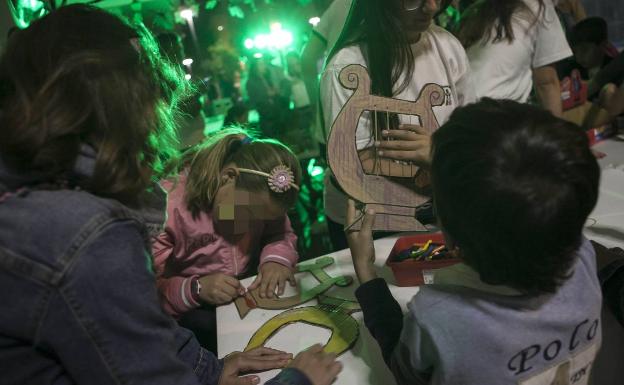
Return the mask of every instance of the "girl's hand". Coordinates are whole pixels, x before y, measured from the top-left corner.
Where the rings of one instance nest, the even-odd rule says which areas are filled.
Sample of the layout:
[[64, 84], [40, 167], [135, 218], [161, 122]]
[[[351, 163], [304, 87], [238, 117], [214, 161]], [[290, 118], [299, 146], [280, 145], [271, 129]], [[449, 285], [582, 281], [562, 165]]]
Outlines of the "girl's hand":
[[264, 347], [260, 347], [246, 352], [234, 352], [225, 357], [222, 371], [218, 385], [254, 385], [259, 383], [260, 378], [254, 375], [242, 377], [238, 377], [243, 373], [253, 371], [262, 371], [279, 368], [283, 368], [292, 358], [292, 354]]
[[222, 273], [214, 273], [201, 277], [199, 281], [201, 288], [199, 295], [203, 302], [215, 305], [220, 305], [230, 302], [245, 292], [238, 279]]
[[265, 262], [260, 268], [259, 274], [254, 281], [249, 287], [250, 290], [260, 287], [259, 294], [261, 298], [274, 298], [276, 286], [278, 287], [278, 295], [283, 295], [286, 281], [289, 281], [291, 286], [295, 286], [296, 283], [292, 269], [276, 262]]
[[395, 130], [385, 130], [381, 132], [384, 140], [376, 142], [375, 145], [378, 149], [378, 155], [385, 158], [389, 158], [404, 161], [411, 161], [420, 166], [429, 166], [431, 161], [430, 159], [431, 147], [431, 136], [423, 127], [414, 125], [400, 125], [401, 129]]
[[[376, 213], [372, 210], [366, 210], [360, 230], [347, 230], [346, 235], [352, 258], [356, 274], [361, 284], [377, 278], [374, 267], [375, 257], [375, 252], [372, 234], [372, 229]], [[349, 198], [346, 218], [346, 222], [349, 226], [357, 219], [356, 213], [355, 202]]]

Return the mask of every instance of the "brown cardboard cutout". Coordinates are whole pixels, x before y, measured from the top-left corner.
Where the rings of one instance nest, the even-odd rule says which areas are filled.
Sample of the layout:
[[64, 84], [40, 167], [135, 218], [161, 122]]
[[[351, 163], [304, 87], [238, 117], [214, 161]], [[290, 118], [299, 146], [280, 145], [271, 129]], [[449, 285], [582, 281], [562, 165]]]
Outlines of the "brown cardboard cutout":
[[[391, 113], [418, 116], [423, 127], [430, 133], [440, 127], [431, 108], [444, 104], [445, 94], [443, 88], [436, 84], [425, 84], [416, 102], [370, 95], [370, 80], [367, 70], [362, 65], [349, 65], [340, 72], [339, 79], [343, 87], [354, 90], [353, 94], [347, 101], [333, 123], [328, 140], [328, 163], [336, 180], [345, 193], [353, 199], [377, 211], [374, 230], [393, 231], [413, 231], [426, 229], [415, 217], [417, 207], [425, 203], [430, 199], [418, 185], [415, 179], [422, 179], [416, 166], [377, 157], [373, 148], [358, 152], [355, 141], [357, 127], [360, 117], [364, 111], [371, 111], [372, 121], [376, 121], [374, 115]], [[361, 217], [353, 224], [346, 224], [347, 227], [359, 228]]]

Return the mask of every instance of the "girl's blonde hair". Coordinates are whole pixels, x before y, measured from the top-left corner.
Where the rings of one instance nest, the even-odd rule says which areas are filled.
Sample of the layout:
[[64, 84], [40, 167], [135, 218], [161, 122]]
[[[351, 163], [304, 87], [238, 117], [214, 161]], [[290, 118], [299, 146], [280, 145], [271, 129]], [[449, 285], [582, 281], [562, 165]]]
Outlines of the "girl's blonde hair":
[[[237, 127], [231, 127], [222, 130], [208, 138], [185, 154], [184, 159], [184, 164], [188, 169], [185, 194], [185, 202], [194, 217], [198, 216], [200, 212], [209, 212], [212, 208], [212, 204], [216, 194], [222, 183], [221, 171], [226, 164], [233, 163], [239, 168], [245, 168], [270, 173], [274, 167], [281, 165], [287, 166], [293, 173], [295, 184], [300, 185], [301, 179], [301, 170], [298, 160], [289, 148], [277, 140], [269, 139], [254, 139], [249, 132]], [[268, 191], [273, 200], [286, 208], [292, 207], [295, 203], [298, 196], [298, 189], [292, 188], [282, 193], [271, 191], [268, 186], [268, 181], [266, 177], [247, 173], [239, 173], [236, 179], [236, 186], [251, 192]]]

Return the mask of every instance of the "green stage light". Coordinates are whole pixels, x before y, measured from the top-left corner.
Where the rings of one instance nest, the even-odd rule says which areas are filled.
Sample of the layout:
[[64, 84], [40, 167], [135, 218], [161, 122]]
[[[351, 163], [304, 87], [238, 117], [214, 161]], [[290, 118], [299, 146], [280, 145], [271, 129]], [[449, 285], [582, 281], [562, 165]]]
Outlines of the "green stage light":
[[317, 159], [313, 158], [308, 162], [307, 168], [306, 166], [309, 175], [313, 178], [321, 175], [324, 174], [324, 169], [320, 166], [316, 165], [316, 160]]
[[188, 9], [181, 9], [179, 13], [182, 18], [188, 21], [193, 19], [194, 13], [193, 15], [193, 11], [194, 10], [186, 8]]
[[310, 24], [315, 27], [319, 24], [321, 20], [320, 17], [313, 17], [309, 19], [309, 24]]
[[263, 49], [268, 47], [269, 45], [269, 36], [264, 34], [259, 34], [261, 35], [257, 35], [254, 39], [254, 42], [255, 46], [259, 49]]
[[319, 175], [322, 175], [324, 172], [323, 168], [319, 166], [315, 166], [312, 170], [311, 174], [310, 172], [311, 177], [315, 177]]
[[263, 57], [263, 54], [261, 53], [256, 53], [252, 56], [255, 56], [253, 57], [259, 59]]
[[294, 41], [293, 35], [290, 31], [283, 29], [281, 23], [276, 22], [270, 25], [270, 33], [268, 34], [263, 33], [257, 35], [253, 38], [247, 38], [244, 42], [244, 47], [250, 50], [252, 49], [265, 50], [265, 49], [272, 50], [282, 50], [291, 46]]
[[246, 18], [245, 17], [245, 14], [241, 7], [239, 6], [233, 5], [235, 6], [230, 5], [228, 8], [228, 11], [231, 17], [242, 19]]
[[32, 22], [42, 17], [48, 13], [44, 3], [39, 0], [15, 0], [11, 1], [8, 1], [9, 10], [17, 27], [21, 29], [27, 28], [30, 24]]
[[187, 58], [182, 61], [183, 65], [188, 66], [192, 65], [193, 63], [193, 59], [191, 58]]

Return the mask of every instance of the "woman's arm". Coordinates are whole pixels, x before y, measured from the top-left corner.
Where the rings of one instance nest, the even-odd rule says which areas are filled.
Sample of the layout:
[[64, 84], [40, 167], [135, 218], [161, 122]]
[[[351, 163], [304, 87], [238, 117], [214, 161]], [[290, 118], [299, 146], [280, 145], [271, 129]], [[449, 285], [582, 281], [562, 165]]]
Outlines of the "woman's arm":
[[547, 65], [532, 69], [534, 86], [536, 93], [541, 105], [557, 117], [562, 117], [562, 111], [561, 92], [560, 85], [556, 70], [553, 65]]
[[191, 333], [177, 326], [174, 320], [164, 313], [159, 303], [155, 279], [151, 269], [150, 256], [140, 232], [140, 225], [132, 220], [116, 221], [100, 231], [84, 248], [52, 297], [40, 328], [40, 346], [53, 350], [55, 356], [63, 365], [77, 384], [112, 384], [125, 383], [159, 385], [178, 384], [217, 384], [222, 366], [215, 356], [201, 348]]

